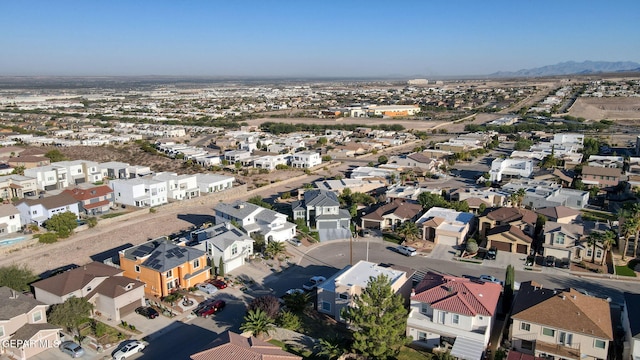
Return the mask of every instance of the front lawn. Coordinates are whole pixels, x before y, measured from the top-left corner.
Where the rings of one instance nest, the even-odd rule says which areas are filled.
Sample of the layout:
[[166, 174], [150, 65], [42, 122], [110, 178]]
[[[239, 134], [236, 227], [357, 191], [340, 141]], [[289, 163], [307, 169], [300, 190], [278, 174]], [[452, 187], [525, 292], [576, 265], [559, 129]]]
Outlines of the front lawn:
[[623, 265], [621, 266], [616, 266], [616, 274], [620, 276], [636, 277], [636, 274], [634, 270], [632, 269], [627, 265]]
[[385, 233], [387, 232], [383, 233], [383, 240], [389, 242], [391, 242], [397, 244], [401, 244], [404, 240], [404, 239], [397, 235], [393, 233]]
[[399, 360], [427, 360], [432, 359], [432, 355], [431, 354], [426, 352], [422, 352], [406, 346], [405, 346], [403, 347], [402, 347], [396, 359]]

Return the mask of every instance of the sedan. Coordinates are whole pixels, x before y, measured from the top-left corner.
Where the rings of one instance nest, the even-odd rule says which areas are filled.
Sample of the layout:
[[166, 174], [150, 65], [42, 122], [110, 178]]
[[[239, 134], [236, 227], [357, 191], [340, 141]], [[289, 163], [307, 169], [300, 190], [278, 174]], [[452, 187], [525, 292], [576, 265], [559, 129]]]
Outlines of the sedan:
[[288, 295], [300, 294], [304, 294], [306, 292], [302, 289], [296, 288], [292, 289], [287, 290], [285, 294]]
[[209, 280], [208, 283], [214, 286], [219, 289], [225, 289], [227, 286], [226, 282], [225, 282], [221, 280]]
[[137, 353], [141, 352], [147, 346], [143, 342], [135, 340], [137, 341], [132, 341], [127, 343], [123, 346], [120, 347], [117, 351], [113, 353], [113, 359], [118, 360], [123, 360]]
[[203, 283], [196, 285], [197, 289], [207, 294], [212, 295], [210, 294], [214, 294], [219, 290], [215, 286], [207, 283]]
[[59, 347], [62, 352], [67, 354], [69, 355], [73, 358], [77, 358], [82, 357], [85, 353], [84, 349], [78, 344], [72, 341], [65, 341], [61, 343], [60, 347]]
[[159, 314], [154, 308], [146, 306], [142, 306], [135, 309], [136, 313], [145, 317], [149, 319], [153, 319], [157, 317]]
[[225, 301], [221, 300], [217, 300], [210, 305], [203, 309], [198, 315], [203, 317], [207, 317], [216, 313], [222, 310], [226, 305]]
[[501, 281], [493, 276], [489, 275], [480, 275], [479, 279], [483, 281], [488, 282], [496, 283], [502, 285], [502, 281]]

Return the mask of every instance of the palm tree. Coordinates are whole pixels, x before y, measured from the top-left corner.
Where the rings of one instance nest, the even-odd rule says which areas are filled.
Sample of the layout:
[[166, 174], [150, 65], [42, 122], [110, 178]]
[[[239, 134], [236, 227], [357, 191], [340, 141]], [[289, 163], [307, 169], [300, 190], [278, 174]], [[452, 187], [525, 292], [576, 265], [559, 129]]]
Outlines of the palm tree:
[[344, 352], [341, 339], [335, 336], [334, 336], [327, 339], [321, 338], [318, 343], [315, 347], [318, 351], [317, 355], [323, 356], [331, 360], [336, 359], [341, 356]]
[[638, 226], [638, 222], [633, 218], [627, 218], [623, 220], [622, 224], [620, 227], [620, 232], [619, 237], [623, 240], [623, 244], [621, 249], [622, 257], [623, 262], [626, 258], [626, 255], [628, 247], [629, 239], [635, 232], [635, 230]]
[[640, 204], [636, 203], [625, 203], [619, 212], [619, 219], [621, 234], [625, 232], [624, 243], [622, 251], [622, 260], [626, 260], [626, 255], [628, 248], [629, 238], [634, 235], [634, 250], [633, 255], [636, 256], [638, 244], [638, 238], [640, 235]]
[[406, 221], [400, 225], [397, 230], [397, 233], [403, 236], [405, 241], [409, 240], [410, 239], [417, 238], [419, 234], [419, 230], [417, 226], [414, 222], [410, 221]]
[[587, 243], [592, 249], [591, 262], [595, 264], [595, 248], [598, 243], [602, 241], [603, 237], [603, 233], [595, 231], [588, 235], [587, 239]]
[[601, 265], [604, 265], [607, 254], [616, 243], [615, 237], [615, 233], [611, 231], [606, 231], [603, 236], [602, 241], [601, 241], [604, 252], [604, 257], [602, 258]]
[[265, 252], [274, 258], [278, 258], [281, 253], [282, 255], [285, 251], [285, 247], [284, 243], [276, 241], [271, 241], [267, 244]]
[[274, 329], [273, 319], [268, 316], [266, 312], [260, 309], [256, 309], [254, 310], [250, 310], [244, 318], [244, 322], [239, 329], [244, 332], [250, 332], [253, 337], [261, 338], [263, 334], [268, 335], [270, 331]]

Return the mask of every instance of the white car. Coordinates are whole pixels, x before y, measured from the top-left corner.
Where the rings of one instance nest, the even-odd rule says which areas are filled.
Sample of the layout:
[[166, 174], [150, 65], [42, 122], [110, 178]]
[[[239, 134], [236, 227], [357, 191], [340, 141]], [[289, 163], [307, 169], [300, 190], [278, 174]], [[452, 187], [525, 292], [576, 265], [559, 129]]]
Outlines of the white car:
[[295, 289], [290, 289], [286, 291], [286, 295], [303, 294], [304, 292], [304, 290], [297, 288], [293, 288]]
[[314, 289], [321, 283], [327, 280], [326, 279], [326, 278], [322, 276], [313, 276], [309, 281], [304, 284], [303, 285], [303, 289], [310, 291]]
[[480, 275], [479, 279], [483, 281], [488, 282], [496, 283], [502, 285], [503, 285], [503, 282], [493, 276], [489, 275]]
[[123, 360], [133, 355], [142, 351], [146, 346], [143, 342], [135, 340], [137, 341], [127, 342], [125, 345], [121, 347], [112, 355], [114, 360]]
[[212, 295], [210, 294], [214, 294], [219, 290], [214, 285], [207, 283], [196, 284], [197, 289], [207, 294]]

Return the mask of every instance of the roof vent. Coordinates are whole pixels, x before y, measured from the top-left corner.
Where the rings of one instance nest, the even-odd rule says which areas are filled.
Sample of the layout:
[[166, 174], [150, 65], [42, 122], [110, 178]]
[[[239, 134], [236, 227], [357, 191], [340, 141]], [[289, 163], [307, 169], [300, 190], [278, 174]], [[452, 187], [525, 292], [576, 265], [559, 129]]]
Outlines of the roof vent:
[[9, 299], [10, 299], [14, 300], [18, 298], [18, 296], [17, 292], [13, 289], [11, 289], [10, 292], [11, 292], [10, 295]]

